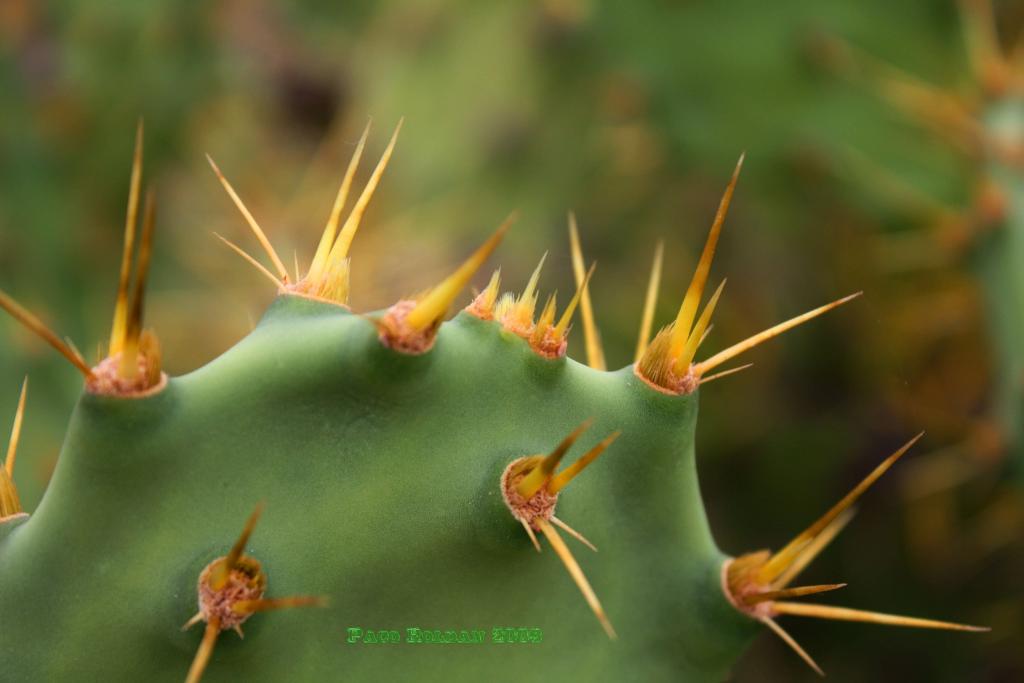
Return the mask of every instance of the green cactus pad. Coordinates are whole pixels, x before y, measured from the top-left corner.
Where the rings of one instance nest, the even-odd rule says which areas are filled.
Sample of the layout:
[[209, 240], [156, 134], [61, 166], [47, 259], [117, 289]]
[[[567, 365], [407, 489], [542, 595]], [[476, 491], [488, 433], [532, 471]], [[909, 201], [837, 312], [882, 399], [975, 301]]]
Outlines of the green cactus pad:
[[[628, 368], [612, 373], [594, 371], [569, 359], [547, 360], [498, 325], [464, 313], [442, 326], [433, 349], [420, 356], [400, 355], [381, 346], [373, 323], [340, 307], [284, 294], [250, 335], [223, 356], [145, 399], [126, 399], [85, 394], [75, 411], [55, 476], [37, 512], [0, 537], [0, 652], [6, 681], [183, 680], [203, 632], [180, 629], [196, 611], [196, 580], [205, 565], [226, 553], [256, 502], [267, 507], [244, 552], [263, 564], [270, 596], [323, 595], [330, 606], [254, 615], [245, 625], [245, 640], [228, 631], [221, 635], [203, 681], [366, 680], [722, 680], [758, 626], [732, 608], [721, 591], [722, 556], [709, 532], [696, 476], [694, 444], [698, 395], [670, 396], [649, 387]], [[566, 538], [620, 637], [608, 639], [550, 546], [539, 555], [502, 501], [498, 478], [516, 457], [547, 452], [588, 417], [595, 421], [566, 457], [569, 463], [615, 429], [623, 435], [559, 496], [558, 516], [594, 542], [598, 554]], [[368, 631], [395, 631], [406, 642], [409, 629], [485, 631], [484, 643], [372, 643]], [[540, 629], [540, 643], [493, 643], [494, 628]], [[360, 641], [348, 643], [351, 628], [363, 629]]]

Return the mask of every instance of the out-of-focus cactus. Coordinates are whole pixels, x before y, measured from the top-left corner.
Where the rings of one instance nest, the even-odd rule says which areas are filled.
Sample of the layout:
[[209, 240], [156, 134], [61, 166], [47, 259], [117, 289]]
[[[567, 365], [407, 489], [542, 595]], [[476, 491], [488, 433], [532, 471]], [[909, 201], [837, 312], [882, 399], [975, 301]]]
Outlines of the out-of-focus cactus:
[[[740, 166], [733, 175], [677, 317], [648, 343], [661, 259], [649, 287], [637, 363], [610, 373], [564, 357], [573, 310], [585, 299], [589, 277], [573, 226], [576, 293], [561, 314], [552, 295], [537, 316], [540, 265], [520, 295], [501, 294], [498, 273], [463, 312], [443, 323], [450, 306], [498, 245], [512, 221], [504, 224], [446, 280], [383, 311], [358, 315], [348, 308], [348, 248], [394, 148], [397, 132], [344, 224], [341, 220], [364, 144], [358, 146], [308, 272], [291, 275], [233, 186], [214, 168], [271, 262], [269, 268], [230, 242], [280, 293], [253, 333], [215, 361], [183, 377], [166, 377], [155, 333], [143, 331], [143, 306], [154, 220], [152, 194], [147, 202], [134, 273], [132, 268], [141, 182], [141, 132], [132, 176], [122, 273], [107, 357], [94, 367], [9, 296], [0, 296], [0, 305], [65, 355], [85, 378], [85, 390], [71, 421], [57, 469], [40, 507], [30, 517], [21, 509], [12, 478], [21, 408], [0, 483], [0, 656], [4, 680], [283, 680], [722, 680], [761, 621], [818, 668], [775, 621], [786, 614], [974, 631], [974, 627], [790, 601], [842, 585], [790, 587], [792, 581], [848, 521], [850, 505], [912, 445], [901, 447], [831, 510], [777, 553], [761, 551], [731, 559], [718, 548], [708, 527], [697, 481], [694, 444], [699, 386], [731, 371], [711, 372], [761, 342], [852, 299], [848, 296], [780, 324], [699, 362], [695, 360], [723, 287], [699, 309]], [[592, 317], [583, 318], [591, 365], [604, 362]], [[601, 553], [577, 558], [561, 534]], [[259, 505], [230, 551], [222, 554], [252, 506]], [[203, 634], [181, 629], [203, 622]], [[407, 647], [385, 644], [397, 636]]]
[[[1003, 448], [1019, 471], [1024, 465], [1024, 315], [1024, 48], [1002, 48], [990, 0], [959, 0], [973, 85], [966, 93], [934, 86], [836, 40], [832, 54], [841, 68], [863, 80], [915, 123], [934, 133], [940, 141], [965, 156], [974, 173], [965, 183], [974, 188], [971, 206], [965, 209], [951, 208], [890, 177], [882, 183], [927, 216], [937, 249], [962, 260], [981, 284], [994, 366], [992, 374], [991, 414], [999, 428]], [[868, 175], [886, 175], [883, 169], [870, 169]]]

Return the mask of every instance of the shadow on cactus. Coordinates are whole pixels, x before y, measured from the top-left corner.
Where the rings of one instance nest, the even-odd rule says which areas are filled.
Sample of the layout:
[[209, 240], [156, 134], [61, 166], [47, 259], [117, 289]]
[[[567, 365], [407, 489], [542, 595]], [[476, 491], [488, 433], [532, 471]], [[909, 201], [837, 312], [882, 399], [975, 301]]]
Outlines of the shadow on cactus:
[[[280, 295], [253, 332], [214, 362], [183, 377], [164, 378], [155, 334], [142, 332], [143, 298], [153, 231], [153, 205], [146, 211], [134, 281], [131, 276], [141, 177], [141, 130], [131, 183], [125, 250], [108, 357], [94, 367], [5, 294], [0, 304], [67, 357], [87, 378], [54, 477], [40, 506], [29, 518], [21, 509], [11, 477], [21, 409], [0, 484], [0, 609], [6, 624], [0, 651], [8, 680], [357, 680], [723, 680], [762, 621], [817, 668], [774, 619], [786, 614], [976, 631], [973, 627], [790, 601], [840, 585], [790, 587], [790, 583], [847, 521], [850, 506], [910, 445], [904, 446], [820, 520], [775, 555], [762, 551], [732, 559], [719, 550], [710, 533], [698, 487], [694, 445], [699, 387], [723, 364], [767, 339], [850, 300], [837, 300], [696, 362], [722, 286], [698, 312], [740, 167], [733, 174], [677, 317], [648, 342], [661, 269], [660, 248], [646, 299], [636, 364], [607, 373], [587, 291], [588, 278], [574, 220], [570, 227], [577, 291], [560, 315], [553, 295], [536, 315], [541, 265], [520, 294], [501, 294], [498, 272], [462, 313], [444, 323], [447, 311], [503, 238], [509, 220], [446, 280], [383, 311], [358, 315], [348, 309], [348, 249], [394, 147], [397, 132], [343, 225], [340, 221], [367, 136], [359, 142], [309, 271], [291, 278], [264, 232], [225, 178], [216, 171], [272, 264], [271, 269], [230, 243], [278, 287]], [[581, 307], [589, 367], [564, 357], [575, 308]], [[239, 521], [261, 500], [267, 508], [255, 534], [259, 506], [228, 555], [220, 554]], [[593, 551], [577, 557], [559, 531]], [[245, 638], [217, 636], [244, 624]], [[205, 635], [179, 628], [205, 622]], [[543, 553], [538, 534], [546, 539], [556, 557]]]

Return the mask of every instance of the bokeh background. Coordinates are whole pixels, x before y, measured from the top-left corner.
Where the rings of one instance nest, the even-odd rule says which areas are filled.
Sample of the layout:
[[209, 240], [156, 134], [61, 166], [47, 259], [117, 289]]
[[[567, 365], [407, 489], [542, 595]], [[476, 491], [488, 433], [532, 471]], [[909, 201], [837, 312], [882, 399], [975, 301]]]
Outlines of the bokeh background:
[[[955, 2], [900, 3], [883, 0], [682, 2], [338, 2], [258, 0], [95, 2], [2, 0], [0, 18], [0, 285], [78, 343], [91, 360], [108, 331], [116, 283], [135, 121], [146, 119], [146, 181], [158, 191], [158, 235], [147, 320], [160, 334], [169, 373], [186, 373], [217, 356], [248, 332], [274, 294], [265, 281], [211, 237], [215, 230], [256, 250], [244, 225], [206, 165], [204, 153], [213, 154], [283, 254], [308, 264], [354, 142], [370, 116], [374, 122], [367, 158], [378, 156], [399, 117], [407, 117], [397, 151], [353, 248], [353, 304], [357, 310], [373, 310], [435, 282], [515, 208], [522, 216], [497, 256], [506, 283], [519, 288], [546, 249], [545, 290], [572, 291], [565, 212], [577, 211], [585, 252], [599, 264], [591, 287], [610, 367], [630, 364], [654, 245], [664, 239], [667, 261], [656, 322], [668, 323], [679, 303], [728, 175], [742, 150], [748, 154], [712, 278], [730, 278], [707, 349], [720, 348], [780, 320], [861, 288], [864, 298], [749, 354], [755, 368], [702, 389], [698, 454], [704, 495], [717, 540], [729, 553], [778, 546], [830, 505], [883, 457], [921, 428], [929, 431], [921, 446], [867, 496], [854, 523], [806, 576], [814, 582], [849, 581], [840, 604], [994, 626], [990, 635], [961, 635], [787, 619], [786, 626], [836, 681], [1024, 681], [1024, 511], [1004, 444], [987, 417], [994, 366], [977, 284], [963, 262], [951, 257], [911, 196], [918, 191], [952, 208], [967, 207], [978, 176], [973, 164], [882, 102], [869, 83], [852, 81], [833, 68], [828, 46], [835, 36], [937, 84], [964, 91], [971, 81]], [[76, 371], [5, 317], [0, 320], [0, 425], [14, 414], [20, 378], [29, 372], [31, 385], [17, 479], [27, 509], [36, 507], [57, 458], [64, 428], [82, 384]], [[767, 631], [738, 664], [735, 681], [812, 680], [812, 672]], [[996, 3], [1001, 38], [1012, 43], [1024, 21], [1024, 2]], [[578, 330], [569, 355], [584, 357]]]

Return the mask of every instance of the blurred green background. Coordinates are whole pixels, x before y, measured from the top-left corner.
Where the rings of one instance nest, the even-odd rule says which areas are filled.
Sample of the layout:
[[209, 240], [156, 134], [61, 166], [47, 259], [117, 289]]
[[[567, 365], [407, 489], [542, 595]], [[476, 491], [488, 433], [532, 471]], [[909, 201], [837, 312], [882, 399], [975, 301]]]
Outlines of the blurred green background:
[[[349, 156], [368, 116], [375, 122], [367, 157], [378, 156], [399, 116], [407, 117], [397, 151], [353, 249], [353, 305], [358, 310], [373, 310], [435, 282], [516, 207], [522, 216], [497, 256], [508, 287], [521, 287], [540, 255], [550, 249], [542, 287], [572, 291], [565, 212], [577, 211], [585, 252], [599, 264], [591, 288], [610, 368], [630, 364], [652, 252], [658, 239], [666, 241], [666, 266], [656, 324], [669, 322], [684, 291], [725, 182], [742, 150], [747, 158], [712, 276], [730, 278], [707, 349], [722, 347], [785, 318], [861, 288], [864, 298], [750, 354], [754, 369], [703, 389], [698, 452], [704, 494], [716, 537], [728, 553], [778, 546], [825, 509], [883, 457], [921, 428], [929, 431], [923, 444], [866, 498], [855, 522], [807, 575], [812, 582], [847, 581], [843, 605], [992, 625], [994, 633], [977, 636], [786, 620], [786, 626], [836, 681], [1024, 681], [1024, 520], [1020, 492], [1004, 482], [1001, 450], [985, 438], [987, 399], [993, 371], [976, 284], [963, 264], [946, 259], [914, 212], [880, 195], [877, 167], [952, 206], [965, 206], [977, 178], [967, 162], [824, 63], [821, 41], [835, 35], [935, 83], [963, 89], [969, 77], [955, 2], [897, 3], [878, 0], [600, 3], [595, 1], [350, 3], [264, 0], [94, 2], [3, 0], [0, 11], [0, 286], [75, 340], [91, 361], [108, 331], [116, 284], [135, 121], [146, 119], [146, 181], [158, 190], [158, 235], [147, 320], [161, 335], [168, 372], [183, 374], [218, 356], [248, 331], [274, 293], [265, 281], [211, 237], [214, 230], [255, 250], [255, 244], [203, 159], [212, 154], [283, 254], [308, 264]], [[14, 414], [20, 379], [29, 372], [31, 385], [17, 479], [27, 510], [36, 506], [57, 458], [66, 421], [82, 385], [77, 372], [5, 317], [0, 320], [0, 425]], [[735, 681], [812, 680], [813, 673], [766, 631], [737, 666]], [[1003, 38], [1013, 41], [1024, 18], [1024, 2], [997, 4]], [[569, 354], [584, 357], [578, 329]]]

